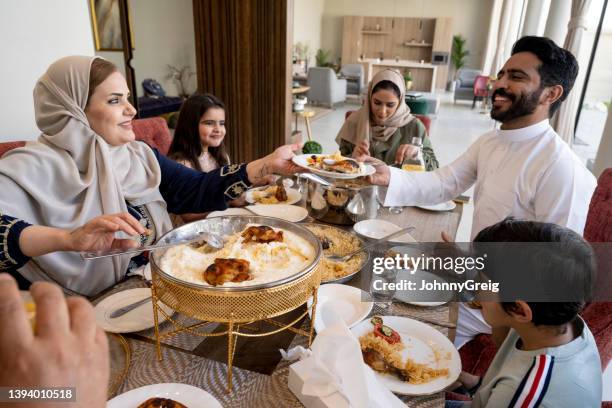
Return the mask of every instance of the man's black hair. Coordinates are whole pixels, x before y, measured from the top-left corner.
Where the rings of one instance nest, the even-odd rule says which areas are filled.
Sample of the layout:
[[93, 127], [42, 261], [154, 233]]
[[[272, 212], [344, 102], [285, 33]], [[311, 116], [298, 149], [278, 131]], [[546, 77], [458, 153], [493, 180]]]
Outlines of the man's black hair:
[[[509, 218], [484, 229], [474, 239], [474, 243], [509, 243], [505, 245], [493, 244], [479, 244], [487, 247], [490, 253], [493, 247], [495, 255], [487, 258], [485, 273], [490, 279], [500, 282], [501, 305], [506, 312], [511, 311], [516, 304], [512, 300], [519, 300], [523, 296], [532, 297], [527, 301], [532, 311], [532, 322], [536, 325], [558, 326], [572, 321], [581, 310], [591, 293], [596, 268], [592, 248], [580, 235], [569, 229], [555, 224], [529, 221], [521, 221]], [[562, 301], [534, 301], [535, 296]]]
[[549, 117], [553, 116], [572, 89], [578, 73], [578, 62], [572, 53], [558, 46], [555, 42], [548, 38], [535, 36], [524, 36], [514, 44], [511, 55], [521, 52], [529, 52], [537, 56], [541, 63], [538, 68], [538, 72], [541, 78], [541, 87], [547, 87], [557, 85], [561, 85], [563, 89], [563, 93], [559, 99], [550, 106]]

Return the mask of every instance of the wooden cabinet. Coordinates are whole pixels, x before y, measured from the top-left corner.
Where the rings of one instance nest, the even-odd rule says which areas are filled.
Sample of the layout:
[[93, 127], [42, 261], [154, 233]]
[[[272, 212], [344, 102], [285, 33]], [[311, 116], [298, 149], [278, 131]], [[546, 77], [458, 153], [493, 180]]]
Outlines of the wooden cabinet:
[[[434, 18], [390, 17], [344, 16], [343, 32], [342, 64], [355, 63], [366, 60], [379, 58], [383, 60], [405, 62], [407, 66], [419, 62], [432, 63], [432, 52], [450, 53], [452, 41], [452, 18], [448, 17]], [[418, 76], [420, 81], [431, 81], [427, 84], [421, 84], [424, 89], [445, 88], [448, 74], [448, 63], [436, 66], [435, 77], [430, 76], [431, 70], [420, 72]], [[413, 72], [413, 82], [416, 82], [414, 76]]]

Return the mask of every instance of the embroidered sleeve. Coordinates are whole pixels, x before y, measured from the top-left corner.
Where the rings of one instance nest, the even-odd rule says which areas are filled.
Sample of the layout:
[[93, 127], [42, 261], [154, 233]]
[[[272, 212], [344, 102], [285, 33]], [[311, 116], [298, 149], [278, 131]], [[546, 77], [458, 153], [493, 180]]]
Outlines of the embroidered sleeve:
[[162, 195], [167, 204], [167, 211], [174, 214], [197, 213], [227, 209], [227, 202], [237, 198], [250, 187], [251, 183], [249, 182], [245, 164], [230, 164], [209, 172], [199, 172], [185, 167], [165, 157], [155, 150], [162, 173], [162, 178], [159, 188]]
[[23, 229], [31, 225], [23, 221], [6, 215], [0, 214], [0, 271], [16, 270], [28, 262], [30, 258], [24, 255], [21, 250], [19, 244], [19, 238]]

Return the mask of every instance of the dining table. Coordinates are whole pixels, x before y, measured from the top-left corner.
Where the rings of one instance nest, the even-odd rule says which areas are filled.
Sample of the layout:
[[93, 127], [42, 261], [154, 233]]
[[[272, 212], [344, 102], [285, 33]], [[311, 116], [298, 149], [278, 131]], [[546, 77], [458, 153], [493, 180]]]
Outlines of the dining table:
[[[233, 388], [228, 392], [227, 343], [222, 336], [205, 338], [186, 332], [161, 340], [162, 361], [157, 360], [154, 328], [138, 332], [122, 334], [108, 334], [111, 341], [111, 379], [109, 387], [109, 398], [146, 385], [162, 383], [182, 383], [196, 386], [210, 393], [225, 407], [303, 407], [301, 403], [288, 387], [288, 377], [290, 362], [282, 359], [279, 350], [299, 346], [308, 347], [308, 338], [288, 330], [270, 336], [258, 338], [239, 338], [236, 345], [233, 363]], [[452, 211], [436, 212], [413, 207], [405, 207], [398, 213], [397, 208], [379, 208], [376, 218], [389, 221], [401, 227], [413, 226], [412, 236], [419, 242], [440, 242], [442, 230], [455, 238], [463, 210], [463, 204], [459, 203]], [[426, 322], [453, 341], [458, 314], [458, 303], [451, 302], [435, 307], [421, 307], [394, 301], [391, 306], [383, 309], [376, 303], [370, 315], [389, 315], [403, 316]], [[398, 396], [410, 407], [444, 407], [444, 390], [431, 395], [411, 396]], [[92, 300], [96, 304], [112, 294], [131, 288], [146, 287], [146, 281], [140, 277], [129, 277]], [[372, 255], [368, 264], [346, 284], [363, 288], [370, 280], [372, 272]], [[192, 324], [197, 321], [176, 313], [173, 319]], [[310, 323], [307, 316], [296, 324], [303, 329], [309, 328]], [[171, 329], [171, 324], [167, 321], [160, 325], [160, 331]], [[224, 330], [213, 325], [208, 330]], [[317, 221], [309, 217], [302, 222]], [[291, 319], [291, 311], [286, 318]]]

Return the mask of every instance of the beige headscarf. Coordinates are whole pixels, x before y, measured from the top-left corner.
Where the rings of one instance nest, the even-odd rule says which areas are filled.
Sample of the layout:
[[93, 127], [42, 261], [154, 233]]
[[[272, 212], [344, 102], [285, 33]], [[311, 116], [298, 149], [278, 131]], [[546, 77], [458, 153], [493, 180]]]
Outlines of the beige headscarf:
[[[0, 211], [33, 224], [73, 229], [100, 215], [127, 211], [126, 200], [133, 205], [145, 205], [154, 222], [157, 238], [172, 227], [165, 205], [158, 188], [161, 178], [160, 168], [152, 150], [143, 143], [133, 142], [117, 147], [111, 146], [91, 129], [84, 111], [87, 102], [90, 66], [95, 57], [71, 56], [56, 61], [39, 80], [34, 89], [35, 116], [37, 124], [42, 132], [37, 142], [28, 143], [25, 147], [13, 150], [0, 159]], [[82, 260], [79, 254], [63, 252], [34, 258], [18, 271], [30, 281], [46, 280], [54, 281], [69, 291], [91, 296], [111, 286], [124, 277], [131, 255], [88, 261]]]
[[[368, 88], [368, 100], [358, 111], [349, 116], [343, 125], [335, 141], [339, 144], [341, 140], [345, 140], [355, 145], [359, 144], [362, 140], [368, 140], [372, 143], [381, 142], [385, 142], [395, 133], [397, 129], [402, 127], [409, 123], [414, 118], [405, 102], [405, 83], [402, 75], [397, 70], [389, 69], [384, 69], [376, 74], [372, 79]], [[381, 124], [377, 124], [370, 120], [372, 116], [371, 105], [372, 91], [378, 83], [385, 80], [394, 83], [400, 91], [399, 104], [396, 111]]]

